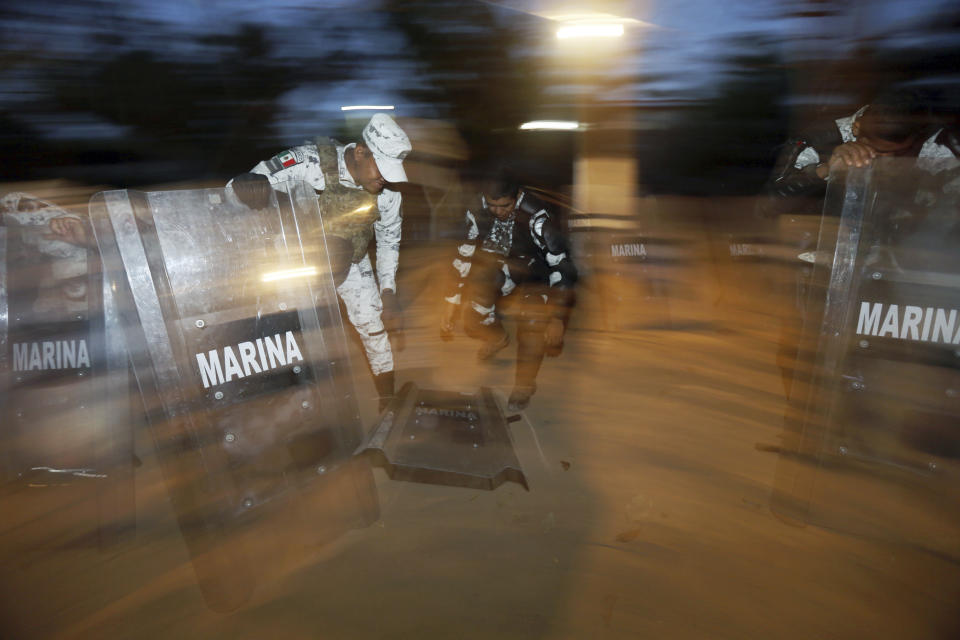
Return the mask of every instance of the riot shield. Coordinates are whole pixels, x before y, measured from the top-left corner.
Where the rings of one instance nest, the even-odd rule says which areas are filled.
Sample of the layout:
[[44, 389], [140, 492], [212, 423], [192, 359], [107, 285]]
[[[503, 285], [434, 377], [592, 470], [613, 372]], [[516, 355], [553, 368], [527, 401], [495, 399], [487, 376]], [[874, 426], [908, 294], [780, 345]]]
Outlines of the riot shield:
[[115, 288], [119, 314], [167, 487], [204, 597], [211, 609], [236, 609], [250, 597], [258, 579], [284, 549], [330, 541], [351, 528], [368, 525], [379, 516], [370, 466], [351, 457], [362, 436], [344, 332], [315, 194], [307, 184], [292, 183], [264, 210], [251, 210], [238, 201], [231, 188], [143, 193], [117, 190], [96, 195], [91, 203], [91, 215], [103, 257], [106, 280]]
[[89, 235], [87, 221], [50, 203], [20, 192], [4, 196], [0, 242], [0, 437], [4, 548], [68, 546], [116, 542], [118, 534], [132, 529], [135, 519], [133, 481], [133, 431], [126, 355], [117, 339], [112, 294], [102, 281], [97, 253], [80, 236], [66, 240], [52, 231], [51, 221], [69, 220], [83, 237]]
[[[780, 216], [779, 229], [765, 234], [754, 233], [748, 234], [726, 233], [716, 268], [721, 271], [724, 295], [736, 310], [748, 310], [752, 313], [770, 315], [770, 308], [780, 308], [785, 304], [797, 307], [795, 282], [798, 270], [808, 270], [805, 253], [813, 248], [815, 237], [809, 230], [803, 232], [807, 237], [798, 242], [798, 228], [805, 220], [800, 216]], [[767, 295], [758, 297], [747, 292], [763, 290]], [[769, 296], [777, 296], [773, 302]], [[753, 286], [744, 286], [747, 281]]]
[[777, 365], [780, 369], [785, 396], [790, 396], [794, 365], [798, 351], [801, 317], [800, 310], [804, 307], [812, 272], [812, 262], [821, 223], [836, 220], [817, 215], [781, 214], [776, 221], [750, 221], [754, 229], [746, 233], [724, 233], [716, 242], [714, 267], [718, 280], [719, 293], [716, 304], [726, 308], [739, 332], [760, 329], [766, 333], [772, 325], [778, 327]]
[[414, 383], [407, 383], [390, 404], [357, 452], [368, 452], [380, 461], [392, 479], [491, 490], [508, 480], [528, 488], [525, 476], [514, 451], [506, 420], [490, 389], [483, 387], [478, 394], [419, 389]]
[[703, 323], [699, 288], [703, 279], [698, 267], [703, 249], [694, 231], [677, 222], [669, 215], [659, 210], [659, 205], [645, 202], [633, 213], [626, 215], [595, 213], [572, 214], [568, 222], [571, 233], [571, 243], [575, 248], [584, 281], [589, 281], [588, 289], [599, 297], [594, 306], [600, 311], [602, 329], [627, 332], [642, 329], [684, 329]]
[[811, 260], [815, 268], [804, 311], [801, 353], [813, 354], [811, 362], [802, 362], [788, 417], [786, 447], [778, 465], [774, 510], [788, 517], [874, 537], [907, 541], [955, 558], [960, 557], [957, 475], [960, 471], [960, 299], [960, 179], [957, 170], [932, 173], [917, 168], [915, 159], [879, 158], [872, 167], [832, 176], [825, 201], [825, 222]]
[[692, 296], [682, 281], [681, 273], [692, 260], [689, 241], [671, 237], [655, 237], [643, 234], [601, 233], [596, 236], [593, 251], [594, 272], [603, 292], [602, 297], [609, 329], [626, 331], [643, 328], [674, 328], [683, 324], [676, 306]]

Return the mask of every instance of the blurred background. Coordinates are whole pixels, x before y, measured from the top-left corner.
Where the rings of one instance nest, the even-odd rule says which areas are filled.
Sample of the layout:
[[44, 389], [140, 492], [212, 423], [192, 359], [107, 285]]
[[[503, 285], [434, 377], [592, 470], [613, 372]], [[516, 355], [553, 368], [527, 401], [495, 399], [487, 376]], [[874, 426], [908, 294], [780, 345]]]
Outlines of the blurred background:
[[[946, 0], [558, 1], [190, 1], [34, 0], [0, 7], [0, 194], [23, 193], [83, 218], [94, 193], [118, 189], [153, 191], [218, 187], [283, 149], [323, 135], [351, 142], [375, 111], [391, 113], [413, 140], [406, 171], [398, 292], [406, 317], [406, 348], [397, 355], [398, 384], [466, 390], [489, 385], [505, 399], [513, 377], [512, 348], [487, 367], [474, 365], [475, 344], [462, 337], [448, 344], [437, 337], [442, 287], [480, 167], [503, 161], [552, 208], [568, 233], [581, 279], [563, 353], [545, 361], [531, 408], [511, 428], [530, 491], [508, 483], [492, 492], [393, 481], [376, 469], [380, 516], [371, 526], [289, 552], [258, 584], [256, 599], [228, 616], [210, 611], [198, 590], [146, 427], [133, 423], [135, 535], [109, 544], [69, 535], [41, 541], [34, 533], [56, 526], [73, 496], [35, 507], [19, 483], [5, 485], [0, 528], [0, 638], [65, 637], [516, 638], [960, 638], [960, 530], [958, 520], [957, 346], [921, 360], [925, 389], [866, 399], [853, 411], [831, 411], [811, 436], [824, 387], [863, 384], [862, 366], [851, 374], [819, 340], [836, 256], [848, 249], [838, 228], [844, 192], [771, 209], [770, 186], [805, 133], [851, 115], [885, 89], [907, 89], [928, 109], [929, 131], [955, 135], [960, 124], [960, 7]], [[956, 205], [951, 201], [942, 227], [919, 224], [929, 242], [910, 249], [947, 257], [921, 263], [914, 271], [944, 273], [930, 307], [960, 310]], [[363, 430], [377, 421], [375, 394], [355, 340], [351, 345]], [[63, 420], [26, 449], [83, 447], [84, 437]], [[924, 417], [876, 437], [867, 427], [915, 409]], [[910, 181], [888, 188], [919, 203]], [[880, 264], [868, 252], [852, 250], [859, 266]], [[3, 464], [19, 464], [10, 446]], [[893, 235], [867, 235], [883, 246]]]
[[[528, 164], [538, 181], [555, 186], [572, 185], [571, 165], [582, 135], [518, 132], [519, 124], [534, 120], [568, 120], [623, 129], [623, 153], [637, 159], [636, 190], [641, 193], [754, 194], [767, 177], [777, 148], [790, 132], [825, 116], [838, 117], [858, 108], [880, 87], [902, 82], [921, 88], [943, 117], [956, 117], [956, 15], [951, 3], [924, 0], [916, 3], [744, 2], [718, 7], [698, 2], [600, 2], [578, 5], [532, 2], [279, 3], [213, 2], [40, 2], [3, 10], [2, 170], [7, 180], [54, 178], [120, 185], [229, 178], [278, 148], [321, 133], [342, 133], [349, 105], [393, 105], [397, 116], [446, 122], [465, 144], [464, 160], [482, 158], [506, 148]], [[559, 26], [577, 14], [607, 15], [626, 26], [622, 36], [590, 43], [556, 38]]]

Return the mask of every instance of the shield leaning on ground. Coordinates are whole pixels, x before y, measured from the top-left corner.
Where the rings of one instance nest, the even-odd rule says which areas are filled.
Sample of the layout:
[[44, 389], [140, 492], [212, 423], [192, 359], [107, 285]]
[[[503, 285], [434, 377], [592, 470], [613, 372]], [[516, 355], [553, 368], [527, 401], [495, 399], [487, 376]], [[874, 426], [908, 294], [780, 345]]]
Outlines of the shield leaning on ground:
[[116, 289], [117, 304], [162, 470], [204, 597], [214, 610], [232, 610], [248, 600], [257, 582], [285, 551], [329, 541], [350, 529], [370, 525], [378, 516], [378, 503], [369, 465], [350, 456], [362, 437], [345, 337], [314, 190], [304, 183], [287, 183], [266, 209], [254, 211], [239, 202], [230, 188], [157, 192], [112, 191], [96, 195], [91, 203], [91, 214], [105, 266], [105, 276]]
[[788, 518], [882, 539], [906, 541], [937, 553], [960, 559], [959, 519], [955, 506], [960, 495], [955, 480], [960, 470], [960, 220], [960, 169], [932, 171], [919, 167], [915, 158], [878, 158], [872, 167], [831, 175], [824, 207], [824, 222], [813, 258], [814, 272], [803, 314], [801, 353], [810, 354], [810, 362], [799, 362], [788, 415], [784, 452], [778, 464], [773, 509]]
[[116, 318], [110, 289], [103, 284], [96, 250], [61, 240], [50, 231], [49, 220], [67, 215], [83, 226], [87, 222], [52, 204], [25, 194], [7, 194], [0, 233], [0, 464], [4, 525], [1, 533], [4, 549], [100, 545], [109, 545], [135, 527], [135, 506], [133, 479], [133, 413], [126, 355], [117, 336]]
[[491, 390], [483, 387], [476, 393], [419, 389], [415, 383], [407, 383], [386, 409], [357, 452], [366, 453], [379, 461], [392, 479], [491, 490], [506, 481], [513, 481], [528, 489], [526, 479], [515, 453], [506, 418]]

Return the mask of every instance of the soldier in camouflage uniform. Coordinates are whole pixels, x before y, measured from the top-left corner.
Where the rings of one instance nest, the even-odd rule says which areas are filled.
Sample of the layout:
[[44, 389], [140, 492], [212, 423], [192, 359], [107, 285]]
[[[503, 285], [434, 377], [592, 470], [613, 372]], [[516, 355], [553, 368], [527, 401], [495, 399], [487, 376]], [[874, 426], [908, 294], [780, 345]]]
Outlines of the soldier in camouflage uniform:
[[[363, 130], [363, 142], [344, 145], [328, 138], [296, 146], [258, 164], [248, 173], [236, 177], [229, 184], [241, 201], [253, 208], [263, 208], [269, 204], [272, 189], [285, 190], [288, 181], [306, 181], [316, 190], [337, 291], [347, 311], [348, 318], [360, 336], [383, 407], [394, 392], [394, 361], [387, 330], [398, 333], [402, 328], [396, 294], [396, 274], [401, 233], [401, 194], [385, 188], [386, 184], [407, 181], [402, 162], [411, 149], [409, 138], [390, 116], [376, 113]], [[376, 281], [367, 246], [374, 236], [377, 242]]]

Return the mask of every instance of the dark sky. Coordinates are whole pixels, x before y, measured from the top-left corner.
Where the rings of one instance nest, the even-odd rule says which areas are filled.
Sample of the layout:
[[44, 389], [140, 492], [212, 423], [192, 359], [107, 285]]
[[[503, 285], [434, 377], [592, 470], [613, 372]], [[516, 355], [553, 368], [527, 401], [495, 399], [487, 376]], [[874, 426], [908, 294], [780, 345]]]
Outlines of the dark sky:
[[[751, 185], [767, 170], [770, 151], [796, 122], [789, 112], [815, 103], [847, 109], [861, 101], [864, 88], [851, 83], [851, 68], [823, 91], [804, 85], [802, 73], [842, 66], [849, 58], [883, 65], [882, 51], [917, 51], [935, 61], [938, 51], [958, 52], [957, 10], [942, 0], [870, 0], [852, 3], [833, 0], [635, 0], [617, 3], [629, 20], [624, 37], [613, 44], [557, 40], [557, 23], [545, 17], [558, 3], [545, 0], [462, 2], [455, 0], [372, 0], [255, 2], [251, 0], [34, 0], [0, 9], [0, 135], [7, 174], [23, 177], [22, 164], [81, 167], [129, 162], [131, 175], [97, 175], [77, 169], [72, 175], [81, 179], [132, 181], [147, 162], [157, 179], [235, 171], [266, 152], [323, 132], [335, 134], [352, 123], [339, 108], [348, 104], [395, 104], [397, 116], [452, 120], [469, 143], [510, 144], [522, 119], [579, 117], [584, 102], [635, 106], [636, 127], [656, 130], [637, 139], [653, 148], [651, 162], [669, 175], [705, 177], [709, 167], [731, 162], [752, 172]], [[942, 60], [914, 80], [960, 89], [955, 67]], [[449, 47], [457, 53], [437, 64]], [[708, 178], [712, 183], [729, 184], [728, 178]]]
[[[306, 127], [323, 128], [340, 119], [342, 104], [394, 104], [402, 115], [435, 116], [433, 105], [413, 102], [403, 92], [421, 81], [418, 62], [410, 57], [405, 40], [373, 1], [340, 1], [290, 0], [266, 3], [247, 0], [183, 0], [168, 2], [144, 0], [65, 2], [37, 0], [4, 11], [2, 55], [15, 64], [4, 65], [1, 101], [8, 110], [31, 99], [37, 87], [31, 83], [31, 69], [16, 65], [19, 55], [41, 49], [52, 59], [91, 52], [91, 48], [145, 48], [175, 57], [201, 58], [210, 53], [196, 43], [196, 36], [207, 33], [229, 33], [245, 23], [263, 25], [270, 31], [273, 56], [292, 62], [306, 53], [334, 50], [363, 59], [374, 53], [381, 56], [375, 64], [359, 64], [349, 78], [333, 83], [303, 82], [281, 97], [277, 122], [282, 139], [296, 135]], [[874, 36], [891, 46], [922, 46], [932, 35], [910, 27], [928, 22], [948, 5], [942, 0], [875, 0], [853, 3], [806, 3], [787, 0], [682, 0], [622, 3], [627, 16], [650, 23], [652, 27], [629, 27], [624, 37], [626, 54], [608, 62], [609, 75], [656, 74], [656, 80], [625, 86], [605, 97], [616, 100], [641, 101], [655, 94], [660, 99], [706, 96], [716, 84], [733, 36], [747, 33], [777, 41], [784, 56], [844, 56], [857, 41]], [[504, 24], [524, 18], [556, 3], [526, 1], [493, 4], [496, 19]], [[541, 17], [529, 20], [534, 37], [530, 41], [541, 55], [566, 54], [550, 36], [556, 24]], [[79, 134], [110, 134], [109, 126], [78, 117], [71, 124]], [[795, 17], [807, 6], [834, 6], [843, 6], [844, 10], [828, 17]], [[44, 125], [59, 120], [38, 114], [33, 119], [45, 131], [56, 134], [56, 129]], [[324, 33], [303, 26], [322, 16]]]

